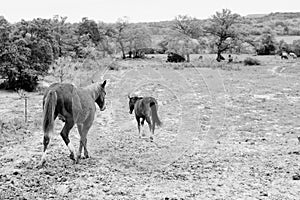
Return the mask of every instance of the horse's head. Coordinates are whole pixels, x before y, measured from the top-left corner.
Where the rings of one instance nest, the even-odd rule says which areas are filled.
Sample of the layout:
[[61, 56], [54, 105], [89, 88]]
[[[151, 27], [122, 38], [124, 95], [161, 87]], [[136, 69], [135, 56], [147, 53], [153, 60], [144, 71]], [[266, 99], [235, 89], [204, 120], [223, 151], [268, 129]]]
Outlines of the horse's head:
[[106, 109], [105, 102], [105, 98], [106, 94], [105, 90], [106, 80], [100, 85], [100, 89], [99, 93], [100, 92], [98, 97], [95, 101], [98, 105], [101, 111], [104, 111]]
[[134, 109], [134, 106], [137, 100], [141, 98], [136, 96], [132, 97], [131, 98], [128, 94], [129, 102], [129, 112], [131, 115]]

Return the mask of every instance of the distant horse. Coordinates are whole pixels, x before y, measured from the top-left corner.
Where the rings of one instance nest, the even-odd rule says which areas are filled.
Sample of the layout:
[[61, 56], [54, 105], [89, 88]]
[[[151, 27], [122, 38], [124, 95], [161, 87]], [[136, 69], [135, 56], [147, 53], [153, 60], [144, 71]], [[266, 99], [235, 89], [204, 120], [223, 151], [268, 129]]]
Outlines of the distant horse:
[[281, 59], [288, 59], [288, 53], [286, 52], [282, 52], [281, 55]]
[[[60, 134], [70, 152], [70, 158], [77, 164], [82, 152], [82, 146], [84, 149], [84, 154], [85, 158], [89, 157], [87, 149], [87, 134], [94, 120], [95, 113], [96, 109], [95, 102], [97, 103], [101, 111], [105, 110], [105, 97], [106, 93], [105, 90], [106, 80], [102, 83], [94, 83], [83, 88], [79, 88], [70, 83], [55, 83], [49, 86], [45, 92], [43, 99], [43, 127], [44, 137], [43, 142], [44, 146], [43, 155], [39, 166], [43, 166], [45, 164], [46, 160], [47, 147], [50, 141], [50, 132], [53, 132], [54, 126], [54, 122], [57, 116], [65, 123], [63, 128]], [[77, 157], [75, 151], [75, 150], [69, 139], [69, 133], [76, 122], [80, 137], [80, 142]]]
[[297, 55], [295, 53], [291, 52], [290, 51], [289, 56], [290, 56], [294, 59], [298, 58], [297, 57]]
[[[151, 133], [152, 131], [152, 136], [150, 136], [150, 140], [153, 141], [154, 132], [155, 128], [155, 125], [161, 126], [163, 124], [162, 123], [159, 118], [157, 113], [158, 107], [157, 101], [152, 97], [130, 97], [128, 94], [129, 102], [129, 109], [130, 109], [129, 113], [132, 114], [133, 110], [135, 111], [135, 116], [137, 121], [139, 134], [141, 138], [140, 131], [140, 125], [144, 126], [144, 121], [146, 120], [148, 124], [150, 131]], [[140, 124], [140, 119], [142, 119], [141, 123]]]

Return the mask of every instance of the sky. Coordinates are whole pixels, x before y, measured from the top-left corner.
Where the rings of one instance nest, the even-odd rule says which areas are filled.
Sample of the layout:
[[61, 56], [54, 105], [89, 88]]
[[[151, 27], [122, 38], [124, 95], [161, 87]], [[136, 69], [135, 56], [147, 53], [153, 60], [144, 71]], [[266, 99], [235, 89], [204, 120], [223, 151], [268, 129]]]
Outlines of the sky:
[[55, 15], [66, 17], [68, 22], [80, 22], [83, 17], [94, 20], [98, 22], [114, 23], [121, 18], [127, 17], [129, 22], [155, 22], [159, 21], [172, 20], [179, 15], [186, 15], [200, 19], [205, 19], [209, 18], [217, 12], [225, 8], [229, 9], [234, 13], [244, 16], [248, 14], [268, 14], [272, 12], [300, 12], [300, 0], [287, 0], [283, 1], [279, 0], [207, 0], [204, 1], [200, 0], [116, 0], [2, 0], [0, 7], [0, 16], [4, 16], [5, 19], [12, 23], [20, 21], [22, 19], [27, 20], [31, 20], [35, 18], [51, 18]]

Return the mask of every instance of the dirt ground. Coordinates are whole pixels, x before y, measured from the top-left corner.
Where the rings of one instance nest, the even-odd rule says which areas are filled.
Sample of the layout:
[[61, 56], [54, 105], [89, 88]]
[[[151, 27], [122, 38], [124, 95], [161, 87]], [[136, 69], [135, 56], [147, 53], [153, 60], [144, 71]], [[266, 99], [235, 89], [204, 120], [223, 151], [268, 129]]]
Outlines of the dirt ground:
[[[300, 60], [281, 60], [277, 57], [261, 57], [264, 63], [260, 66], [244, 66], [232, 63], [231, 70], [202, 68], [181, 68], [174, 64], [163, 64], [156, 61], [120, 61], [124, 67], [119, 71], [109, 70], [94, 76], [99, 80], [107, 79], [107, 109], [102, 112], [97, 108], [96, 119], [88, 135], [88, 147], [91, 158], [80, 160], [79, 164], [74, 165], [70, 159], [68, 150], [59, 135], [63, 123], [57, 120], [55, 126], [56, 134], [51, 137], [46, 166], [40, 169], [35, 167], [41, 159], [42, 149], [41, 113], [42, 93], [28, 93], [28, 122], [24, 123], [24, 101], [17, 93], [0, 91], [0, 108], [1, 119], [0, 146], [0, 199], [174, 199], [300, 199], [300, 142], [297, 138], [300, 134]], [[134, 116], [129, 114], [127, 94], [148, 95], [154, 96], [159, 102], [158, 113], [164, 125], [156, 129], [153, 143], [148, 140], [149, 134], [147, 124], [142, 128], [147, 138], [139, 138]], [[71, 140], [78, 148], [79, 138], [77, 129], [73, 128], [70, 134]]]

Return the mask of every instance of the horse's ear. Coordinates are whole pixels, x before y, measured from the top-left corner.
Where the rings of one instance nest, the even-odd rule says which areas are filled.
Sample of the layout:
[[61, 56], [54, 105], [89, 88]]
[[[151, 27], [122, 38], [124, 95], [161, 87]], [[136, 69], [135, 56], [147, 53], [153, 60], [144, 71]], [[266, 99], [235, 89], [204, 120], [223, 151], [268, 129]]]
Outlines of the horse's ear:
[[102, 85], [102, 88], [104, 88], [106, 84], [106, 80], [102, 83], [101, 87]]

